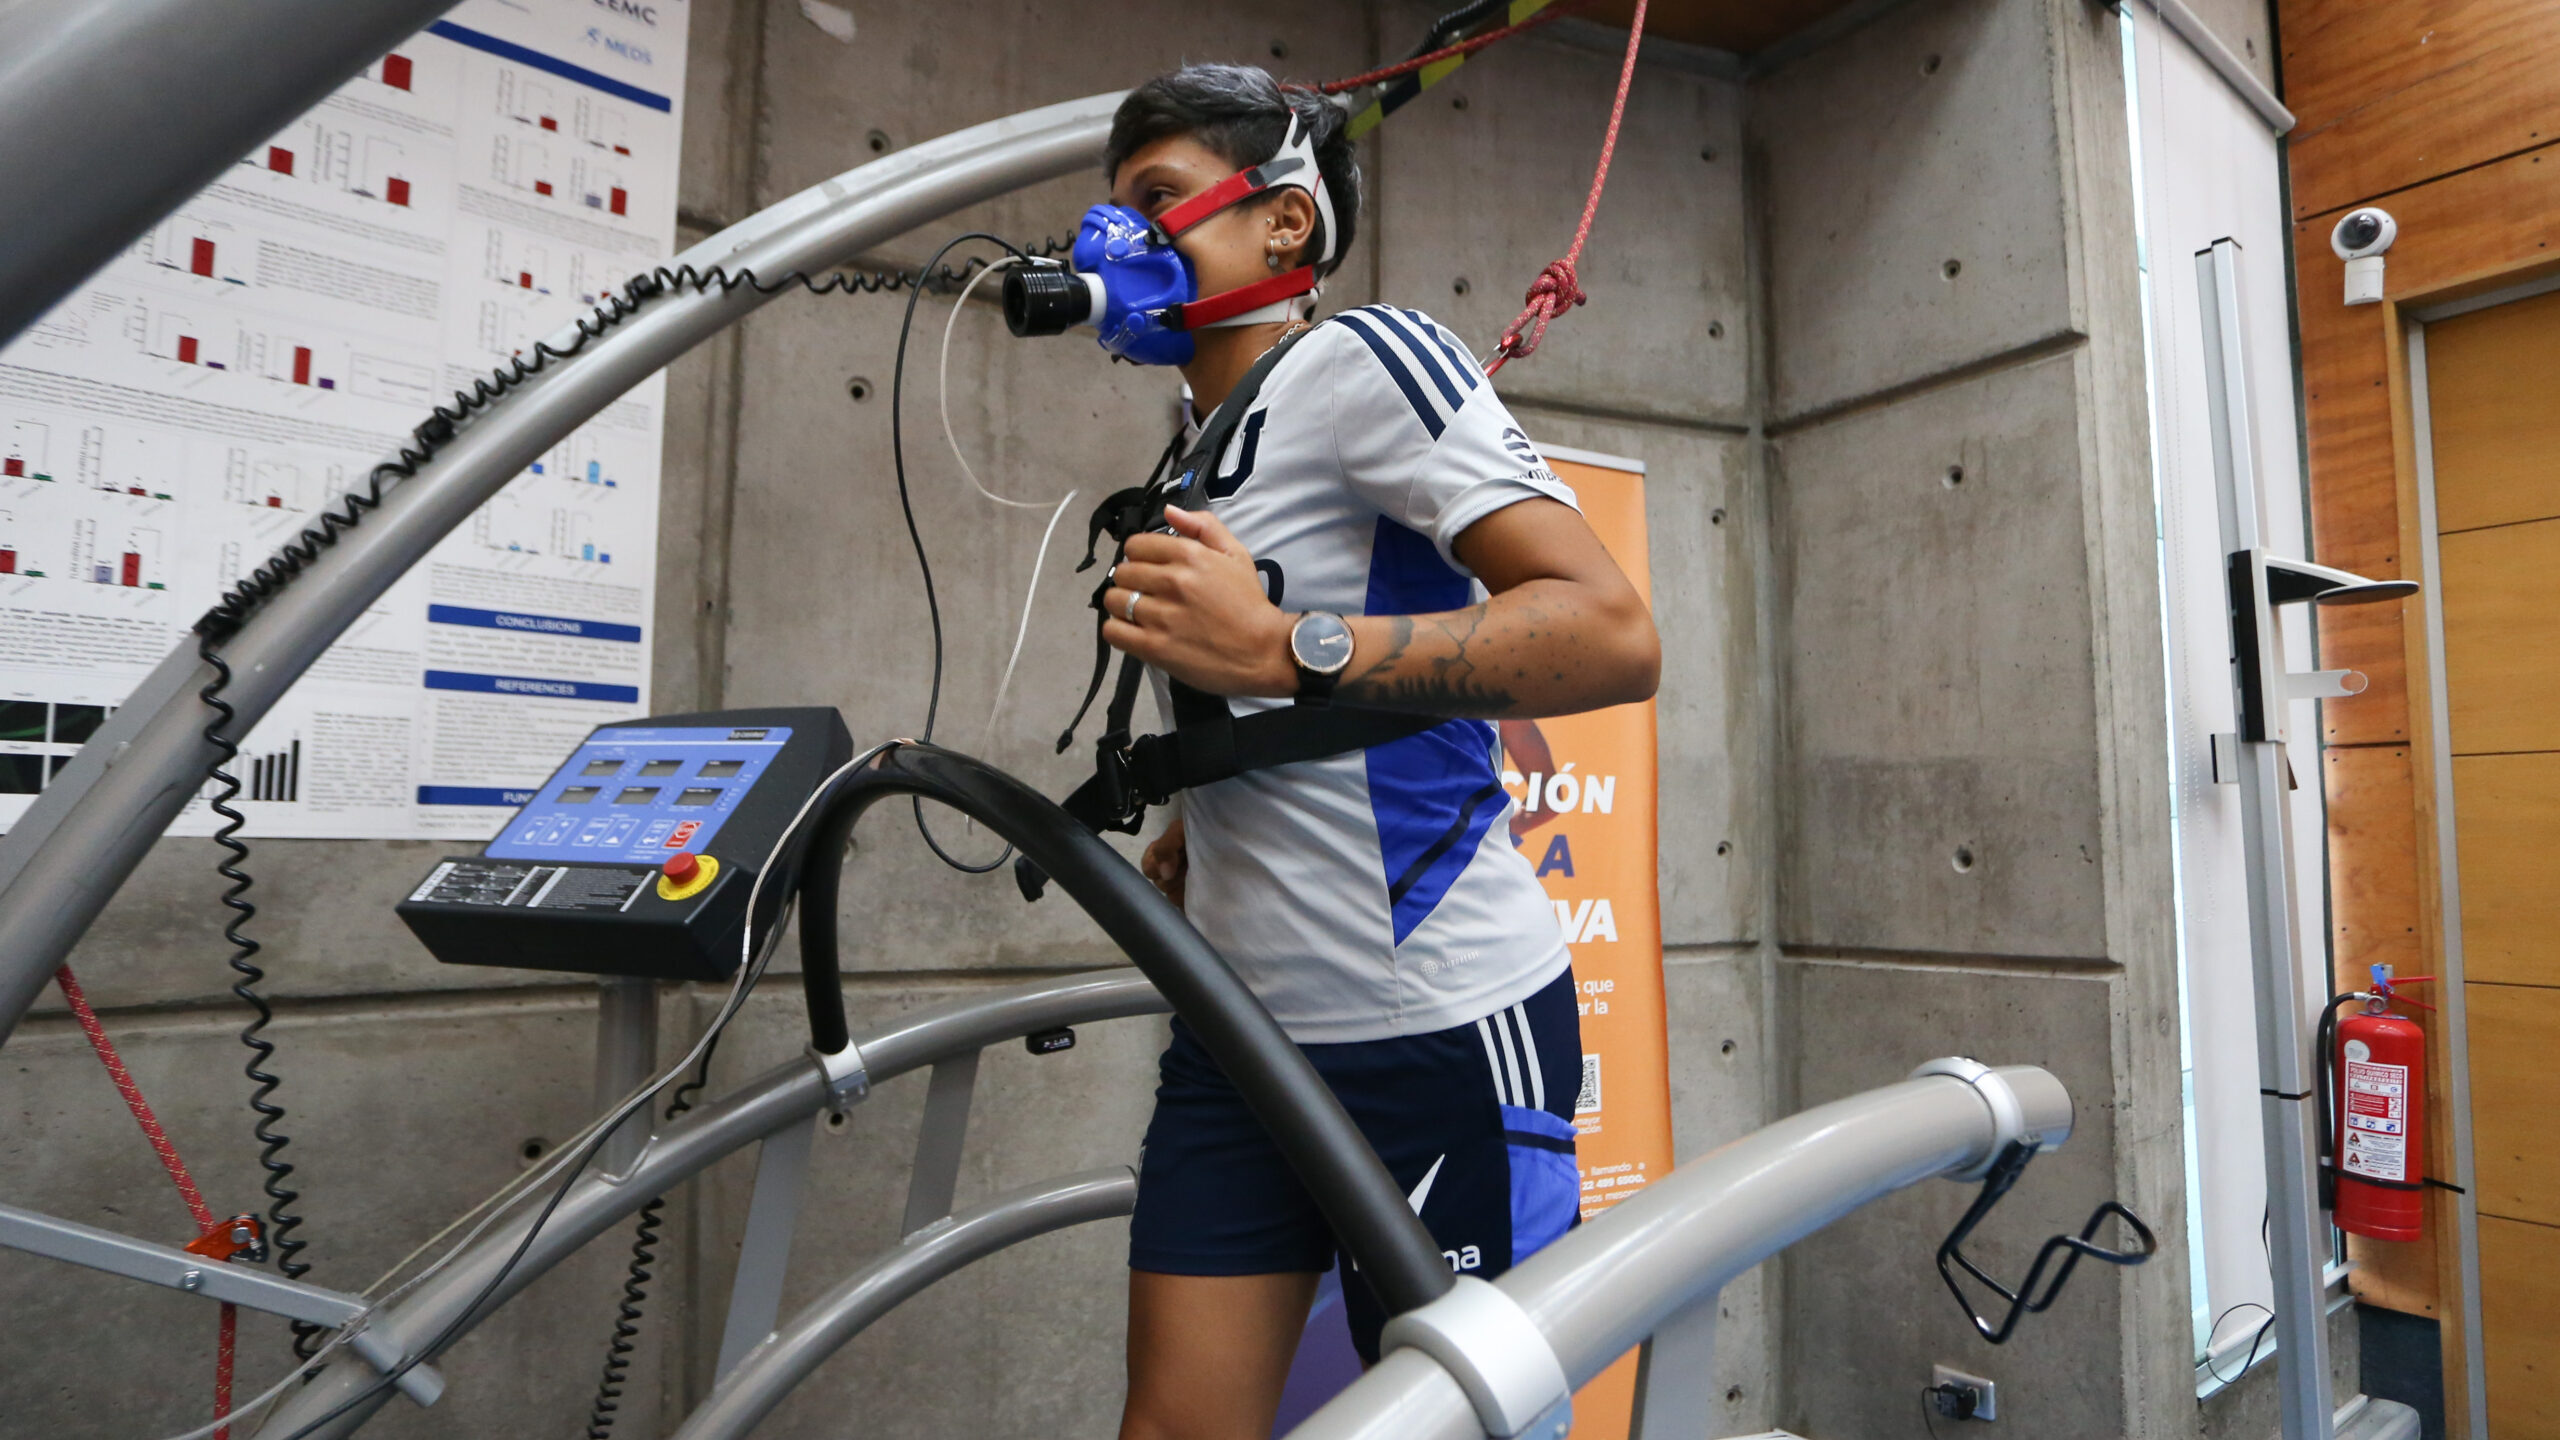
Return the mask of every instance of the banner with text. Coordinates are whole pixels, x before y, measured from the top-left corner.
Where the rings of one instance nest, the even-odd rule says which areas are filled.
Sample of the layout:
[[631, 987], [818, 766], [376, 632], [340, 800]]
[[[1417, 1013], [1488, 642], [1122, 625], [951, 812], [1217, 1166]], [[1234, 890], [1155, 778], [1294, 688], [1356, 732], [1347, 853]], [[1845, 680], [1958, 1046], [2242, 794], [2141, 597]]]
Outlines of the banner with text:
[[[1514, 840], [1534, 862], [1572, 954], [1581, 1012], [1582, 1087], [1575, 1107], [1583, 1218], [1598, 1214], [1673, 1168], [1673, 1151], [1657, 864], [1658, 767], [1655, 704], [1650, 701], [1590, 713], [1502, 725], [1506, 787], [1520, 804], [1513, 821]], [[1649, 605], [1649, 557], [1643, 474], [1629, 462], [1549, 452], [1549, 464], [1575, 491], [1587, 520]], [[1573, 1440], [1625, 1440], [1630, 1428], [1636, 1365], [1631, 1353], [1590, 1382], [1577, 1396]]]

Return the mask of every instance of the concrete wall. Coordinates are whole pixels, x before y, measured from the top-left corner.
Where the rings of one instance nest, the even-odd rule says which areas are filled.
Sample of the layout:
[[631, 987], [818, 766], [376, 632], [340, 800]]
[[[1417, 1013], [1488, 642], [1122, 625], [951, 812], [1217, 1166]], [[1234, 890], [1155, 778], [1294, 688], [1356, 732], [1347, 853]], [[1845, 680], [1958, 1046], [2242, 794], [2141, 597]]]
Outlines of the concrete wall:
[[[1689, 1156], [1769, 1119], [1771, 816], [1751, 384], [1755, 354], [1742, 143], [1744, 91], [1730, 57], [1650, 46], [1584, 276], [1593, 299], [1500, 384], [1536, 437], [1647, 462], [1655, 585], [1665, 638], [1663, 879], [1679, 1153]], [[662, 710], [799, 702], [838, 705], [860, 741], [921, 730], [928, 623], [888, 469], [888, 393], [899, 300], [785, 299], [670, 369], [653, 703]], [[303, 1215], [315, 1282], [358, 1288], [591, 1114], [592, 988], [553, 977], [435, 965], [390, 912], [443, 845], [416, 843], [259, 842], [252, 864]], [[1312, 78], [1360, 70], [1428, 25], [1429, 5], [1146, 0], [1111, 7], [1108, 25], [987, 2], [858, 8], [854, 44], [829, 39], [789, 0], [695, 0], [680, 218], [688, 241], [874, 154], [1030, 106], [1116, 87], [1187, 58], [1239, 58]], [[1363, 238], [1328, 296], [1345, 306], [1382, 294], [1438, 314], [1485, 350], [1539, 266], [1569, 243], [1617, 62], [1609, 35], [1562, 27], [1473, 64], [1369, 143]], [[832, 1362], [762, 1433], [837, 1434], [851, 1413], [894, 1435], [1102, 1433], [1119, 1404], [1123, 1242], [1116, 1223], [1049, 1238], [932, 1291]], [[1052, 552], [1010, 707], [990, 732], [987, 719], [1045, 514], [996, 509], [969, 493], [938, 436], [931, 371], [948, 302], [925, 301], [908, 379], [908, 461], [949, 637], [940, 734], [1062, 794], [1085, 759], [1049, 746], [1081, 690], [1091, 634], [1066, 540]], [[219, 1210], [258, 1205], [209, 844], [162, 844], [73, 959]], [[208, 1306], [0, 1251], [0, 1432], [79, 1436], [174, 1432], [204, 1419], [214, 1319]], [[1063, 900], [1025, 908], [1002, 876], [969, 879], [932, 860], [902, 813], [885, 807], [859, 837], [845, 901], [855, 1022], [1117, 957]], [[961, 446], [1000, 494], [1091, 499], [1142, 474], [1171, 421], [1172, 376], [1108, 365], [1082, 341], [1014, 342], [981, 304], [957, 322], [950, 407]], [[148, 1237], [185, 1239], [184, 1215], [65, 1014], [49, 1004], [12, 1039], [0, 1140], [0, 1195]], [[573, 1434], [580, 1427], [612, 1320], [625, 1246], [596, 1244], [453, 1352], [448, 1399], [430, 1413], [397, 1402], [376, 1427], [388, 1435]], [[1162, 1027], [1143, 1020], [1093, 1028], [1074, 1052], [1042, 1061], [1000, 1049], [983, 1074], [959, 1197], [963, 1204], [1048, 1174], [1135, 1159]], [[744, 1155], [676, 1194], [618, 1434], [659, 1434], [706, 1391], [754, 1160]], [[808, 1299], [893, 1236], [924, 1085], [890, 1083], [820, 1146], [786, 1306]], [[1720, 1432], [1765, 1429], [1777, 1405], [1773, 1293], [1755, 1276], [1727, 1293]], [[722, 1084], [788, 1057], [800, 1043], [788, 959], [719, 1055]], [[987, 205], [960, 220], [1023, 239], [1066, 233], [1099, 184], [1083, 176]], [[244, 1395], [283, 1370], [282, 1326], [249, 1320], [240, 1352]], [[670, 996], [661, 1048], [689, 1041], [714, 997]], [[957, 223], [885, 245], [882, 261], [919, 262]], [[990, 847], [947, 819], [937, 833], [968, 855]]]
[[[2046, 1234], [2074, 1228], [2102, 1198], [2119, 1194], [2173, 1237], [2182, 1227], [2177, 1059], [2156, 585], [2130, 186], [2118, 39], [2110, 12], [2072, 0], [1921, 0], [1753, 80], [1748, 101], [1768, 357], [1763, 425], [1774, 638], [1778, 1109], [1797, 1109], [1891, 1079], [1934, 1052], [2047, 1065], [2073, 1090], [2079, 1127], [2069, 1146], [2037, 1164], [1974, 1244], [1989, 1269], [2015, 1277]], [[1917, 1394], [1941, 1361], [2001, 1383], [2001, 1422], [2027, 1435], [2152, 1437], [2193, 1431], [2183, 1256], [2173, 1243], [2147, 1268], [2081, 1273], [2060, 1305], [1995, 1353], [1972, 1336], [1926, 1262], [1970, 1195], [1934, 1184], [1885, 1200], [1793, 1250], [1785, 1260], [1783, 1425], [1812, 1436], [1922, 1436]]]

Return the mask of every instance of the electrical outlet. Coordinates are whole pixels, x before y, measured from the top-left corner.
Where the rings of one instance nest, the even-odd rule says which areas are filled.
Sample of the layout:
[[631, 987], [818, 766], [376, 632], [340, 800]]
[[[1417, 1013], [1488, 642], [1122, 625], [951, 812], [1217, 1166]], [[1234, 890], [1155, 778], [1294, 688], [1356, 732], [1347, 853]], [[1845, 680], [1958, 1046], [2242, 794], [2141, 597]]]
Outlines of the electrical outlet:
[[[1939, 1413], [1988, 1422], [1996, 1418], [1996, 1382], [1957, 1371], [1945, 1365], [1936, 1365], [1932, 1373], [1932, 1388], [1941, 1407]], [[1960, 1409], [1959, 1392], [1973, 1401], [1969, 1413]]]

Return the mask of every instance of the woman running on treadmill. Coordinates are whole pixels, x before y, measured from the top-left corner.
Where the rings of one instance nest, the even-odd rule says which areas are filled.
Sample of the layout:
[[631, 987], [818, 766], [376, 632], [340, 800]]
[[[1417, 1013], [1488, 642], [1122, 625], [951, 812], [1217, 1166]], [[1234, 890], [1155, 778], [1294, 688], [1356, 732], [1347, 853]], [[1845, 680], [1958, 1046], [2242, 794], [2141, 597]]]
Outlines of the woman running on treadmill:
[[[1309, 702], [1450, 718], [1367, 750], [1253, 771], [1187, 791], [1143, 865], [1258, 994], [1342, 1100], [1458, 1271], [1490, 1279], [1565, 1231], [1577, 1216], [1572, 1114], [1582, 1063], [1572, 976], [1552, 908], [1512, 835], [1513, 804], [1500, 785], [1497, 724], [1645, 700], [1656, 688], [1660, 647], [1649, 612], [1457, 337], [1421, 313], [1380, 303], [1310, 321], [1308, 293], [1191, 330], [1176, 362], [1205, 418], [1269, 349], [1291, 339], [1211, 473], [1206, 509], [1167, 511], [1171, 531], [1132, 537], [1103, 597], [1108, 644], [1241, 713]], [[1132, 1234], [1125, 1440], [1266, 1440], [1319, 1276], [1337, 1262], [1337, 1241], [1273, 1144], [1192, 1035], [1176, 1021], [1145, 1143]], [[1249, 66], [1195, 65], [1149, 80], [1121, 104], [1106, 145], [1111, 198], [1181, 252], [1201, 297], [1261, 296], [1322, 278], [1354, 240], [1361, 182], [1340, 109]], [[1373, 1362], [1382, 1318], [1364, 1283], [1349, 1274], [1343, 1286], [1356, 1346]]]

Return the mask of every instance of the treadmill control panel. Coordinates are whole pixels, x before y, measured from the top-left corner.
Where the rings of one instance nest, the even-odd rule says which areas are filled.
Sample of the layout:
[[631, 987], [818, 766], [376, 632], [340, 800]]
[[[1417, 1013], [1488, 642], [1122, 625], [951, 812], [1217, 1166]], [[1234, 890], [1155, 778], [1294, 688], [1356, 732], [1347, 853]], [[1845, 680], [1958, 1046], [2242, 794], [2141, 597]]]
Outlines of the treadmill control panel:
[[492, 842], [484, 853], [492, 860], [659, 864], [677, 853], [704, 854], [794, 734], [792, 726], [659, 726], [606, 727], [593, 733]]
[[687, 980], [725, 980], [738, 964], [748, 892], [805, 802], [852, 754], [849, 733], [832, 708], [786, 708], [666, 716], [602, 727], [591, 732], [477, 856], [447, 856], [431, 868], [396, 909], [413, 933], [444, 963]]

